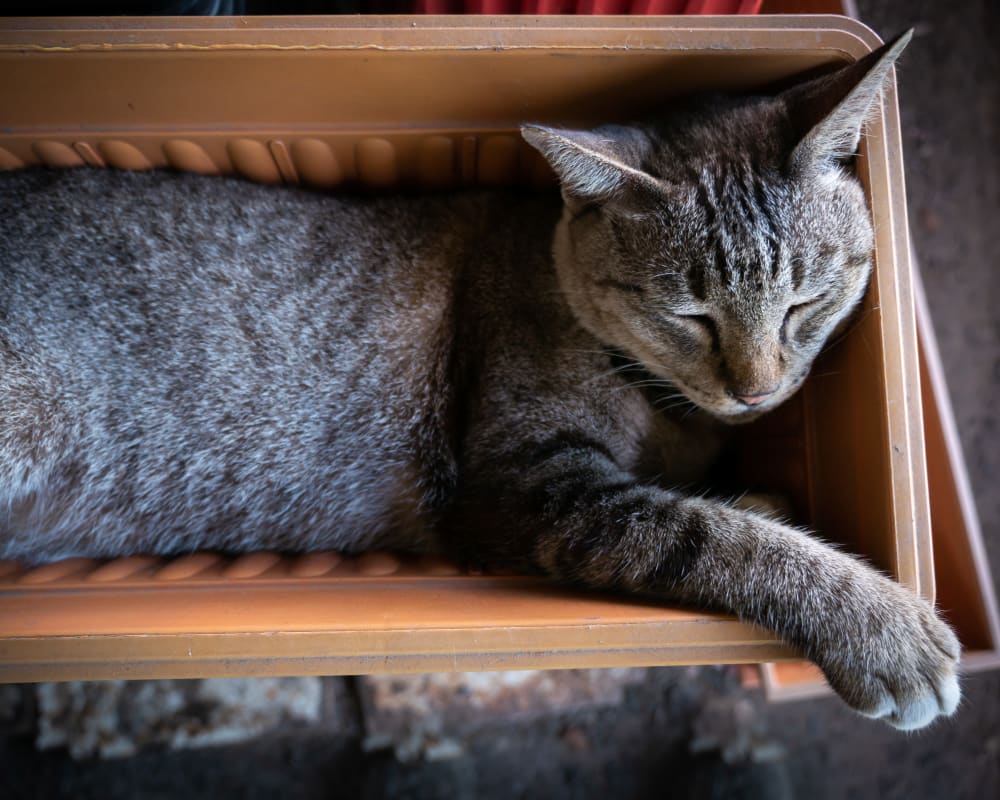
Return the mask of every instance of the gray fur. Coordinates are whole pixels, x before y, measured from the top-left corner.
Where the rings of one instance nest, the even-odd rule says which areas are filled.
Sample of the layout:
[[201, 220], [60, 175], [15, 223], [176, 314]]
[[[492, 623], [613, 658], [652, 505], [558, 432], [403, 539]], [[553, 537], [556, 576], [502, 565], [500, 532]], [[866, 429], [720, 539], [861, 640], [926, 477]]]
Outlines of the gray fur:
[[865, 289], [871, 268], [872, 230], [861, 187], [842, 161], [904, 40], [840, 72], [771, 97], [709, 97], [643, 125], [571, 132], [526, 125], [523, 135], [548, 158], [563, 180], [563, 197], [481, 192], [437, 197], [341, 197], [190, 175], [31, 170], [3, 175], [0, 196], [0, 557], [31, 560], [153, 552], [399, 548], [435, 549], [478, 562], [507, 563], [567, 581], [719, 608], [774, 630], [820, 665], [848, 704], [903, 728], [919, 727], [957, 707], [957, 640], [926, 603], [856, 560], [766, 516], [677, 490], [703, 480], [730, 423], [752, 419], [796, 391], [823, 342], [847, 320]]

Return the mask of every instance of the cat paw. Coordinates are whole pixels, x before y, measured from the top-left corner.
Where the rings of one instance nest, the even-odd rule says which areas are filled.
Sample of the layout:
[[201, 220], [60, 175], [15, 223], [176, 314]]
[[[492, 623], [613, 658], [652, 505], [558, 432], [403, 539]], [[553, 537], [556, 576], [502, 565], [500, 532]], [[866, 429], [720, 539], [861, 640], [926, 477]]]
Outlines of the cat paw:
[[949, 716], [957, 709], [961, 696], [957, 674], [960, 655], [960, 644], [952, 631], [927, 604], [893, 585], [893, 607], [883, 606], [872, 621], [876, 627], [870, 646], [845, 649], [854, 656], [849, 660], [842, 657], [836, 667], [827, 672], [833, 686], [854, 709], [865, 716], [883, 720], [900, 730], [914, 730], [927, 726], [940, 716]]

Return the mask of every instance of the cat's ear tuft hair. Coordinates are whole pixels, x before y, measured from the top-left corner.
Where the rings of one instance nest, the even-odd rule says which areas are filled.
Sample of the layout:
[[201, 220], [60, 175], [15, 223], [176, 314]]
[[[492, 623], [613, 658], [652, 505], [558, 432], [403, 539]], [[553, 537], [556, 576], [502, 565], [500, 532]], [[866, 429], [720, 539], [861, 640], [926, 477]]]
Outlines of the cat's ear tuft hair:
[[659, 185], [655, 178], [640, 169], [642, 153], [649, 145], [648, 139], [637, 129], [614, 126], [606, 126], [594, 131], [585, 131], [558, 129], [528, 123], [520, 128], [524, 139], [542, 154], [558, 175], [566, 202], [600, 203], [615, 200], [625, 201], [637, 192], [658, 192]]
[[914, 30], [910, 29], [853, 64], [785, 91], [779, 96], [784, 102], [798, 138], [790, 160], [791, 167], [798, 172], [812, 172], [836, 165], [853, 156], [859, 143], [862, 127], [886, 80], [893, 65], [912, 37]]

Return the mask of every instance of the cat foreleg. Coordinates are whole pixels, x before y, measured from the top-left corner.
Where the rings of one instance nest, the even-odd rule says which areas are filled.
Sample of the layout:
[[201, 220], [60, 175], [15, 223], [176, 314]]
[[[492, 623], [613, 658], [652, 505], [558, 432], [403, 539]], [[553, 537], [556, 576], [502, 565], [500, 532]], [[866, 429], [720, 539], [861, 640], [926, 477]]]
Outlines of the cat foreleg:
[[904, 729], [916, 729], [954, 711], [961, 697], [956, 674], [961, 649], [955, 635], [926, 602], [860, 561], [821, 542], [806, 533], [753, 512], [643, 484], [621, 469], [600, 445], [588, 446], [586, 437], [563, 437], [561, 441], [521, 449], [519, 465], [482, 479], [472, 493], [483, 517], [493, 513], [498, 529], [475, 543], [507, 559], [517, 554], [552, 577], [596, 588], [625, 591], [722, 610], [771, 630], [817, 663], [840, 696], [857, 711]]

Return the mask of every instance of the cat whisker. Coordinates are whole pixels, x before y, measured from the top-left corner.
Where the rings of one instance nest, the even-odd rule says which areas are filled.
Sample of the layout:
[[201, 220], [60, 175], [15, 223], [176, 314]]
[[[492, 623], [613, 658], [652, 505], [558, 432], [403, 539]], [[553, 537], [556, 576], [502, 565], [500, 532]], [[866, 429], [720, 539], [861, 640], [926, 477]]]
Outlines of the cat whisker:
[[694, 407], [694, 405], [685, 395], [673, 395], [659, 400], [652, 404], [655, 409], [659, 411], [667, 411], [688, 406]]
[[597, 354], [609, 357], [625, 363], [625, 366], [639, 368], [643, 368], [643, 363], [639, 360], [635, 358], [630, 358], [620, 351], [611, 348], [599, 349], [573, 348], [560, 348], [557, 352], [571, 352]]
[[690, 402], [686, 395], [681, 392], [676, 392], [671, 394], [662, 396], [664, 397], [657, 398], [656, 402], [661, 404], [668, 401], [675, 400], [679, 399], [688, 402]]
[[[583, 381], [581, 385], [588, 385], [617, 374], [625, 373], [631, 370], [642, 369], [642, 365], [637, 362], [629, 362], [611, 368], [596, 374]], [[569, 353], [575, 353], [601, 355], [610, 355], [605, 351], [589, 350], [581, 349], [577, 350], [571, 349], [562, 349], [558, 352]]]
[[682, 417], [682, 421], [685, 420], [699, 409], [698, 405], [694, 403], [689, 401], [691, 406], [687, 410]]
[[636, 370], [640, 365], [633, 363], [629, 363], [627, 364], [621, 365], [614, 367], [602, 374], [605, 375], [609, 375], [627, 372], [631, 370]]
[[677, 394], [668, 396], [657, 401], [654, 405], [659, 408], [674, 408], [682, 406], [690, 405], [690, 400], [685, 396], [681, 394]]
[[819, 379], [834, 376], [841, 374], [841, 370], [833, 370], [820, 373], [810, 373], [809, 378], [812, 379]]
[[880, 306], [876, 305], [859, 313], [851, 323], [847, 329], [834, 338], [827, 341], [821, 350], [821, 354], [831, 350], [857, 329], [872, 313], [880, 309]]
[[[632, 365], [626, 365], [613, 368], [604, 372], [591, 376], [581, 383], [581, 385], [588, 385], [620, 373], [625, 372], [635, 367]], [[612, 391], [616, 391], [621, 387], [617, 387]]]
[[611, 389], [612, 392], [618, 392], [635, 388], [650, 387], [667, 387], [671, 384], [663, 380], [657, 379], [646, 379], [627, 383]]
[[[568, 348], [558, 348], [555, 352], [566, 353], [571, 353], [588, 354], [609, 356], [613, 354], [605, 349]], [[638, 362], [631, 362], [631, 365], [640, 366]]]
[[661, 405], [655, 406], [655, 410], [660, 413], [666, 413], [672, 411], [676, 409], [684, 408], [687, 404], [683, 402], [678, 402], [673, 404], [667, 405]]

